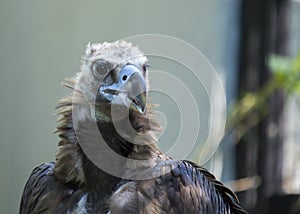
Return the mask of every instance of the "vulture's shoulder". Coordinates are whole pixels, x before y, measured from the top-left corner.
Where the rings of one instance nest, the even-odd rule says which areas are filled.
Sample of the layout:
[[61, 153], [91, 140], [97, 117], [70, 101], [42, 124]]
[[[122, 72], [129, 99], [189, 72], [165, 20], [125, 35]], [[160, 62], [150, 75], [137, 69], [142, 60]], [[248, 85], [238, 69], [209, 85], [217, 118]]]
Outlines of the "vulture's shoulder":
[[237, 196], [228, 188], [226, 187], [219, 181], [207, 170], [190, 161], [171, 161], [172, 168], [171, 172], [157, 178], [156, 179], [159, 189], [165, 191], [165, 200], [163, 197], [162, 204], [164, 206], [169, 205], [168, 212], [179, 213], [246, 213], [240, 206]]
[[177, 167], [174, 167], [171, 172], [171, 176], [167, 174], [165, 178], [168, 183], [167, 191], [168, 189], [168, 196], [171, 202], [178, 205], [178, 207], [183, 206], [184, 208], [187, 204], [191, 205], [192, 210], [196, 212], [201, 211], [204, 213], [246, 213], [240, 205], [237, 196], [228, 188], [206, 169], [192, 162], [186, 160], [184, 161], [177, 161]]
[[65, 184], [56, 178], [53, 171], [54, 167], [54, 163], [45, 163], [35, 168], [32, 172], [25, 186], [22, 197], [21, 202], [19, 214], [40, 213], [66, 213], [69, 211], [73, 211], [80, 208], [80, 203], [82, 200], [86, 200], [86, 196], [78, 186], [70, 184]]
[[125, 213], [201, 213], [205, 214], [218, 213], [222, 213], [226, 214], [233, 213], [237, 214], [246, 212], [239, 206], [237, 197], [235, 195], [231, 190], [227, 188], [210, 173], [206, 169], [188, 161], [181, 161], [169, 160], [164, 163], [157, 166], [159, 168], [167, 165], [172, 166], [172, 170], [167, 173], [152, 179], [141, 181], [135, 181], [127, 182], [120, 186], [118, 190], [114, 193], [110, 199], [110, 209], [111, 213], [118, 213], [122, 210]]

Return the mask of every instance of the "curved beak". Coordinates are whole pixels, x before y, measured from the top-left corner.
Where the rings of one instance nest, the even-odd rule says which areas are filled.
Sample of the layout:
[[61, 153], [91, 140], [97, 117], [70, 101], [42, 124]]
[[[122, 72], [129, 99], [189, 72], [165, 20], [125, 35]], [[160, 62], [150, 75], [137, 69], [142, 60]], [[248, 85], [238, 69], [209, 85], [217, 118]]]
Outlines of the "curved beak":
[[145, 113], [146, 109], [146, 100], [147, 96], [146, 87], [146, 83], [145, 79], [140, 71], [136, 66], [132, 65], [125, 65], [121, 70], [119, 74], [118, 82], [110, 85], [100, 87], [99, 92], [104, 95], [107, 99], [111, 101], [112, 104], [123, 105], [128, 107], [133, 110], [137, 111], [141, 113]]

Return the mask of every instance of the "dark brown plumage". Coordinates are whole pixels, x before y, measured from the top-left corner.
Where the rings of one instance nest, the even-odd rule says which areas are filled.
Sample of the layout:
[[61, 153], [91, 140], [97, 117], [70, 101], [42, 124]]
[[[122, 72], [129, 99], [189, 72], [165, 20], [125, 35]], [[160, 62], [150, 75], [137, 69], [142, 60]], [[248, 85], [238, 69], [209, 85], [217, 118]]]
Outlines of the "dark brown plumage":
[[[56, 131], [60, 138], [59, 147], [56, 157], [55, 163], [46, 163], [35, 168], [25, 186], [20, 207], [20, 214], [37, 213], [159, 213], [246, 213], [239, 205], [238, 199], [232, 191], [227, 188], [205, 169], [187, 161], [176, 161], [163, 154], [157, 147], [153, 132], [160, 129], [151, 114], [151, 104], [146, 103], [147, 76], [146, 67], [147, 59], [137, 48], [124, 41], [119, 41], [112, 43], [88, 44], [80, 74], [71, 79], [66, 80], [65, 85], [73, 90], [73, 95], [61, 100], [58, 106], [59, 124]], [[83, 151], [82, 147], [78, 141], [78, 136], [82, 133], [94, 139], [95, 132], [84, 128], [95, 122], [108, 146], [117, 153], [132, 160], [148, 160], [152, 164], [150, 172], [160, 174], [144, 179], [126, 179], [112, 175], [97, 167]], [[112, 112], [113, 106], [118, 106], [129, 110], [129, 121], [136, 134], [127, 138], [120, 135], [119, 130], [114, 126]], [[125, 163], [112, 160], [112, 166], [121, 167], [121, 175], [127, 175], [131, 173], [138, 175], [144, 172], [137, 170], [133, 170]], [[127, 133], [128, 126], [122, 123], [128, 119], [120, 114], [117, 119], [123, 132]], [[106, 156], [106, 152], [100, 149], [95, 152], [98, 157]], [[74, 122], [79, 127], [84, 127], [76, 132]], [[141, 167], [144, 169], [148, 169], [146, 165]], [[74, 113], [74, 108], [80, 109]], [[76, 122], [73, 120], [76, 115]]]

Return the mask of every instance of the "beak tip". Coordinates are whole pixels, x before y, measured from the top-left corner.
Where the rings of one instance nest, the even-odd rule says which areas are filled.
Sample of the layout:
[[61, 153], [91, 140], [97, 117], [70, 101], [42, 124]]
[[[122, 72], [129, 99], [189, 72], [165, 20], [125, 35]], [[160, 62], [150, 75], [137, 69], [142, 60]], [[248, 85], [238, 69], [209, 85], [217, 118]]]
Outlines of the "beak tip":
[[142, 114], [145, 114], [146, 110], [146, 106], [147, 105], [143, 104], [138, 105], [134, 103], [132, 103], [133, 107], [133, 111], [134, 110]]
[[146, 107], [143, 107], [139, 109], [139, 111], [141, 114], [145, 114], [146, 110]]

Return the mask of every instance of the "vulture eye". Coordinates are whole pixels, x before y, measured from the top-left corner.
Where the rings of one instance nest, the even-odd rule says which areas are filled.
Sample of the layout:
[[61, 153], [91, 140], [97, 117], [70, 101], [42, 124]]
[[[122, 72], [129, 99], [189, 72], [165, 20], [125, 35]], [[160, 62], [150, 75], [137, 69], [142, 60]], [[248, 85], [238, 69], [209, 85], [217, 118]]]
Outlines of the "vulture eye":
[[144, 64], [143, 67], [143, 74], [145, 75], [148, 67], [151, 67], [147, 64]]
[[143, 66], [143, 71], [146, 72], [147, 66], [145, 63]]
[[92, 68], [95, 75], [100, 78], [104, 78], [108, 73], [111, 70], [109, 65], [106, 62], [102, 61], [96, 61], [93, 65], [93, 67]]

